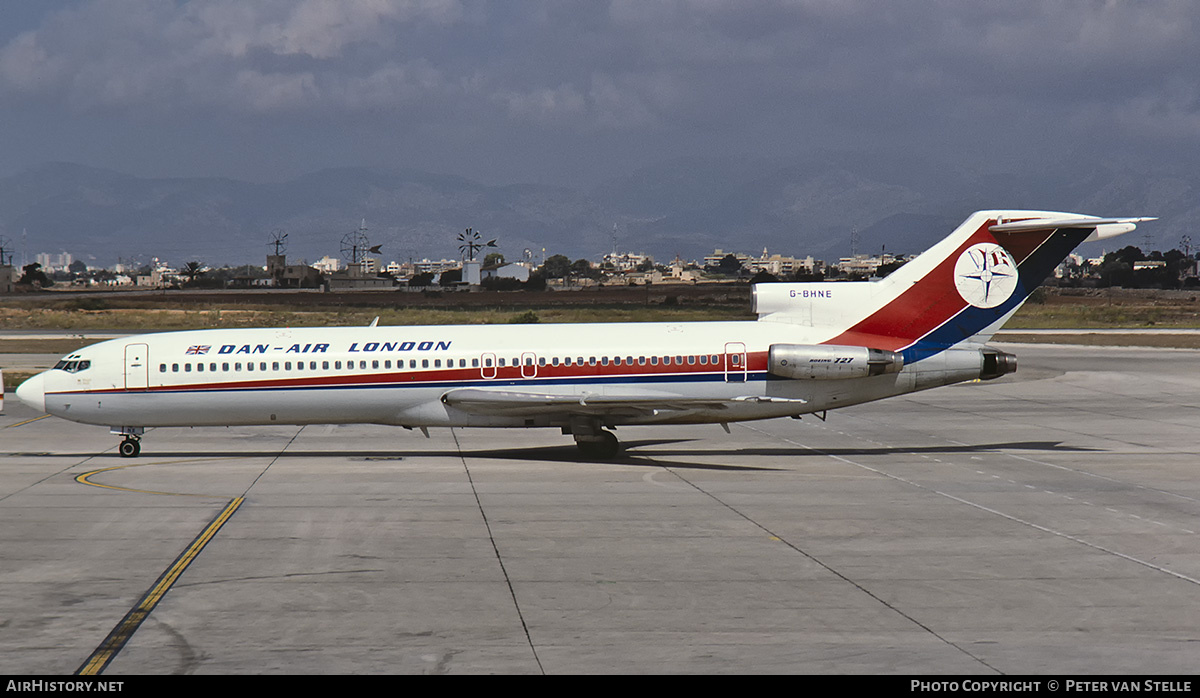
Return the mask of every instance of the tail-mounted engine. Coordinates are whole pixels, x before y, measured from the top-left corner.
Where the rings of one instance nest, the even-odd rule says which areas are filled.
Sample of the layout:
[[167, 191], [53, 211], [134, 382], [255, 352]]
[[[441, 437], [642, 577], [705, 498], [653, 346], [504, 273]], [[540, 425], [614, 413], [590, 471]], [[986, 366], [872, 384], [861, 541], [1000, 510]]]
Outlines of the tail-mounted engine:
[[1017, 369], [1017, 357], [1009, 353], [989, 348], [981, 351], [983, 361], [980, 376], [984, 380], [991, 380], [1010, 373], [1014, 373]]
[[897, 352], [854, 346], [824, 345], [802, 345], [774, 344], [769, 349], [769, 373], [780, 377], [805, 380], [823, 380], [867, 377], [899, 372], [903, 366], [903, 356]]

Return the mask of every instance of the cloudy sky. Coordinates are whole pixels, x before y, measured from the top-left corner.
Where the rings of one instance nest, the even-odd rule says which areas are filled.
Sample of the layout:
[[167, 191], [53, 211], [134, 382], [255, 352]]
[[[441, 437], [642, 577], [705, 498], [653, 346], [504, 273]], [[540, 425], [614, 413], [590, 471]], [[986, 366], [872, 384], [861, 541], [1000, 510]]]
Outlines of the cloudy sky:
[[828, 148], [880, 149], [1010, 166], [1104, 151], [1190, 159], [1200, 155], [1200, 7], [1194, 0], [924, 0], [554, 0], [43, 0], [2, 4], [0, 18], [0, 176], [46, 161], [70, 161], [148, 176], [218, 175], [273, 182], [329, 166], [378, 165], [456, 173], [491, 183], [529, 181], [586, 185], [671, 157], [714, 154], [787, 155]]

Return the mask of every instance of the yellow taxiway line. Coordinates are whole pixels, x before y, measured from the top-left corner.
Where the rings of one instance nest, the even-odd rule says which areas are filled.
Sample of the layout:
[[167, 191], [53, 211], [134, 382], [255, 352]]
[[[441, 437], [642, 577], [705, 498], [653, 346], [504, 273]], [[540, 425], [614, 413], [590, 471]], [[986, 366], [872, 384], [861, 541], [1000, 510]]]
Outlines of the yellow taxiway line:
[[[176, 463], [193, 463], [199, 459], [185, 459], [187, 460], [145, 462], [129, 464], [98, 469], [83, 473], [75, 477], [75, 481], [81, 484], [112, 490], [148, 494], [174, 496], [207, 497], [213, 497], [218, 496], [193, 493], [169, 492], [147, 490], [110, 485], [94, 482], [88, 479], [95, 475], [127, 468], [152, 466]], [[215, 458], [207, 460], [220, 460]]]
[[190, 564], [244, 502], [244, 497], [236, 497], [222, 511], [196, 538], [191, 544], [159, 578], [135, 606], [117, 625], [100, 645], [77, 671], [76, 675], [99, 675], [124, 646]]
[[3, 428], [12, 428], [19, 427], [23, 425], [43, 419], [52, 416], [49, 414], [44, 414], [37, 417], [32, 418], [24, 421], [9, 425]]

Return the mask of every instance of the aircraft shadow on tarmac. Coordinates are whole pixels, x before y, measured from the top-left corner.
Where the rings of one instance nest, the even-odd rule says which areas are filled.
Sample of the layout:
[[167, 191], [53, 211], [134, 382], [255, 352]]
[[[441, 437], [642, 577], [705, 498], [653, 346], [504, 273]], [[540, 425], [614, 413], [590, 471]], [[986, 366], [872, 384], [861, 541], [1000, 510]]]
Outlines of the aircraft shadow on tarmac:
[[869, 456], [907, 454], [969, 454], [1017, 450], [1041, 452], [1091, 452], [1099, 449], [1066, 446], [1058, 442], [1016, 442], [916, 447], [841, 448], [821, 449], [790, 447], [687, 450], [675, 448], [656, 448], [642, 453], [634, 449], [685, 443], [691, 440], [626, 441], [621, 454], [616, 458], [607, 460], [585, 458], [572, 446], [564, 446], [465, 452], [463, 455], [487, 458], [556, 462], [580, 462], [659, 467], [674, 467], [713, 470], [754, 471], [782, 471], [787, 469], [760, 466], [666, 461], [663, 456], [748, 457], [787, 457]]
[[633, 449], [689, 442], [691, 438], [671, 440], [646, 440], [625, 442], [618, 456], [610, 459], [590, 458], [580, 453], [574, 445], [513, 449], [501, 449], [467, 452], [462, 455], [483, 458], [548, 462], [607, 464], [663, 468], [668, 467], [703, 470], [752, 471], [782, 471], [784, 468], [729, 464], [685, 462], [665, 460], [659, 455], [722, 455], [721, 451], [671, 450], [642, 453], [632, 452]]
[[[314, 450], [277, 452], [272, 450], [205, 451], [145, 451], [140, 461], [126, 461], [131, 465], [152, 465], [154, 460], [166, 458], [211, 460], [245, 458], [346, 458], [350, 460], [392, 462], [415, 458], [461, 457], [553, 463], [587, 463], [650, 467], [670, 467], [703, 470], [750, 471], [783, 471], [787, 469], [761, 466], [693, 462], [670, 459], [691, 456], [736, 458], [755, 457], [794, 458], [872, 456], [908, 454], [968, 454], [1010, 451], [1055, 452], [1092, 452], [1100, 449], [1064, 445], [1060, 442], [1037, 441], [933, 446], [910, 446], [859, 448], [760, 447], [727, 449], [683, 449], [676, 446], [692, 439], [626, 441], [620, 455], [611, 459], [587, 458], [572, 444], [525, 448], [465, 450], [461, 451], [451, 449], [376, 451], [351, 450], [339, 451]], [[8, 457], [31, 457], [52, 458], [95, 457], [96, 453], [11, 453]]]

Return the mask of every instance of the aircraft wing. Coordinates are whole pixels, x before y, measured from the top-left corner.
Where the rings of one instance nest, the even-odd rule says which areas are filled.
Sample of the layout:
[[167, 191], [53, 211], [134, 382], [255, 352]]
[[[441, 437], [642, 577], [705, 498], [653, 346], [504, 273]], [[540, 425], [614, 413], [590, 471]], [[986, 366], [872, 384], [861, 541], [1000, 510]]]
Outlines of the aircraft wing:
[[528, 416], [550, 414], [587, 415], [591, 416], [624, 415], [633, 416], [669, 411], [708, 410], [723, 410], [735, 405], [750, 402], [790, 403], [805, 404], [806, 400], [752, 396], [737, 397], [726, 399], [696, 398], [650, 393], [632, 393], [612, 395], [583, 393], [572, 395], [539, 393], [495, 389], [463, 388], [449, 391], [440, 398], [444, 404], [472, 414], [504, 416]]

